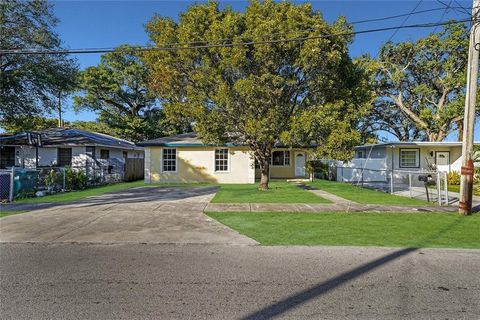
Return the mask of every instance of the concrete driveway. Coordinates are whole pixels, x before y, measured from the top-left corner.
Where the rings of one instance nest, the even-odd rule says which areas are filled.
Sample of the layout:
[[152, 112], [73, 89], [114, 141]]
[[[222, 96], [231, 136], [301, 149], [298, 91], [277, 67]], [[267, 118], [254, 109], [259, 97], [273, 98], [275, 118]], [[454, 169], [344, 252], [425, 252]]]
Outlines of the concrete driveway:
[[140, 187], [88, 198], [78, 202], [62, 205], [44, 205], [42, 209], [37, 210], [27, 213], [0, 218], [0, 242], [46, 242], [111, 243], [179, 243], [228, 244], [251, 245], [257, 243], [253, 240], [244, 236], [210, 218], [202, 212], [216, 192], [216, 187]]

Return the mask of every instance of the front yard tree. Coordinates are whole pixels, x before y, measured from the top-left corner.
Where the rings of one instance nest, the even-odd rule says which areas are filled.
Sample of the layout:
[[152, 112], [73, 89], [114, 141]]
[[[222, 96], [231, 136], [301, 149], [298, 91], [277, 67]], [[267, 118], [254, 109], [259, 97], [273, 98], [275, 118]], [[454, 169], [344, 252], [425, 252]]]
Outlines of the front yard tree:
[[373, 121], [376, 125], [376, 129], [390, 132], [402, 141], [414, 139], [425, 139], [431, 141], [442, 141], [457, 128], [461, 139], [464, 110], [468, 40], [468, 33], [464, 25], [448, 25], [439, 33], [432, 34], [415, 42], [387, 43], [380, 49], [379, 59], [370, 59], [370, 68], [374, 71], [372, 80], [375, 84], [376, 91], [378, 96], [373, 109]]
[[[77, 66], [76, 62], [65, 54], [44, 55], [40, 54], [22, 54], [0, 53], [0, 127], [15, 127], [26, 130], [31, 127], [30, 118], [39, 117], [48, 114], [56, 113], [59, 95], [64, 95], [74, 89]], [[61, 41], [54, 29], [59, 20], [53, 15], [52, 5], [44, 1], [22, 1], [11, 0], [7, 1], [0, 1], [0, 50], [32, 49], [42, 51], [63, 49]]]
[[82, 93], [74, 97], [74, 106], [76, 110], [90, 110], [98, 113], [100, 122], [105, 124], [122, 137], [129, 140], [136, 141], [155, 138], [163, 135], [176, 133], [177, 129], [167, 123], [163, 112], [156, 99], [147, 88], [147, 83], [149, 72], [133, 48], [128, 46], [121, 46], [114, 51], [103, 55], [99, 66], [89, 67], [80, 73], [78, 78], [79, 88]]
[[[321, 145], [318, 152], [342, 159], [351, 157], [352, 146], [359, 141], [360, 136], [355, 129], [358, 119], [367, 108], [368, 90], [364, 89], [363, 77], [348, 55], [348, 44], [352, 39], [349, 33], [351, 29], [342, 18], [330, 25], [323, 20], [321, 13], [313, 11], [310, 4], [296, 5], [288, 2], [252, 1], [243, 13], [235, 12], [228, 8], [220, 10], [217, 3], [211, 2], [191, 7], [181, 15], [178, 24], [170, 19], [156, 16], [146, 26], [151, 40], [160, 49], [144, 52], [144, 59], [152, 71], [150, 86], [162, 102], [168, 116], [182, 120], [189, 119], [204, 141], [214, 144], [228, 142], [250, 146], [261, 171], [260, 190], [268, 189], [269, 158], [275, 143], [279, 141], [291, 145], [305, 146], [315, 142]], [[312, 37], [306, 40], [286, 41], [282, 39]], [[265, 42], [256, 44], [243, 44], [250, 42]]]

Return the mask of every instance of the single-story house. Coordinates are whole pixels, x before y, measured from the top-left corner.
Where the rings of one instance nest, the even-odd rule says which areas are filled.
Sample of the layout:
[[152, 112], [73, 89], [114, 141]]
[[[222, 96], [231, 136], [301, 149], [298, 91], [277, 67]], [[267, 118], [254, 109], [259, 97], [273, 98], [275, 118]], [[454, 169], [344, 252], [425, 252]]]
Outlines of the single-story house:
[[346, 163], [335, 161], [337, 181], [344, 181], [353, 182], [362, 180], [367, 181], [384, 181], [388, 180], [393, 170], [396, 176], [407, 176], [409, 172], [415, 173], [436, 171], [449, 173], [455, 171], [460, 172], [462, 161], [462, 142], [430, 142], [420, 141], [418, 142], [389, 142], [365, 145], [355, 147], [355, 154], [353, 159]]
[[[224, 145], [211, 145], [204, 143], [196, 133], [185, 133], [141, 142], [137, 145], [145, 147], [145, 183], [167, 182], [187, 183], [200, 182], [225, 183], [254, 183], [260, 176], [260, 171], [256, 167], [254, 157], [249, 147], [228, 143]], [[272, 153], [270, 171], [270, 178], [288, 179], [293, 178], [307, 178], [306, 165], [310, 148], [290, 147], [277, 144]]]
[[462, 142], [428, 142], [420, 141], [418, 142], [389, 142], [370, 145], [357, 146], [355, 149], [355, 156], [353, 160], [361, 159], [363, 161], [374, 159], [381, 159], [385, 161], [387, 169], [415, 171], [430, 171], [435, 170], [445, 172], [460, 171], [462, 160]]
[[131, 142], [104, 134], [92, 132], [74, 128], [66, 128], [62, 127], [36, 131], [22, 132], [14, 134], [0, 134], [0, 169], [7, 169], [14, 167], [29, 169], [42, 168], [70, 167], [79, 170], [85, 170], [87, 174], [93, 170], [102, 170], [102, 174], [109, 175], [115, 175], [121, 179], [125, 176], [126, 163], [129, 158], [143, 159], [144, 155], [143, 148], [138, 146]]

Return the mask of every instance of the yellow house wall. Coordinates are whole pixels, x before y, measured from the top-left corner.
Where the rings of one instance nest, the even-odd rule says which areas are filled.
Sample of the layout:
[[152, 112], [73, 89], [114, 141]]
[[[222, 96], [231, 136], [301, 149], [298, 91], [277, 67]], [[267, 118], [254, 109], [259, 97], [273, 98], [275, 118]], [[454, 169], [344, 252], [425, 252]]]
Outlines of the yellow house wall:
[[[290, 166], [276, 166], [270, 165], [270, 178], [287, 179], [300, 178], [295, 176], [295, 152], [298, 151], [304, 152], [306, 157], [304, 162], [308, 162], [308, 149], [300, 149], [296, 148], [296, 149], [279, 148], [272, 151], [280, 151], [284, 150], [286, 151], [290, 150]], [[255, 173], [256, 180], [260, 178], [260, 170], [256, 168]], [[305, 171], [307, 176], [306, 169]]]
[[152, 183], [164, 182], [169, 183], [191, 183], [200, 182], [223, 183], [255, 183], [254, 170], [254, 163], [249, 150], [241, 147], [229, 148], [229, 170], [226, 172], [215, 172], [214, 167], [215, 147], [177, 147], [177, 172], [162, 172], [162, 147], [147, 147], [145, 154], [145, 183]]

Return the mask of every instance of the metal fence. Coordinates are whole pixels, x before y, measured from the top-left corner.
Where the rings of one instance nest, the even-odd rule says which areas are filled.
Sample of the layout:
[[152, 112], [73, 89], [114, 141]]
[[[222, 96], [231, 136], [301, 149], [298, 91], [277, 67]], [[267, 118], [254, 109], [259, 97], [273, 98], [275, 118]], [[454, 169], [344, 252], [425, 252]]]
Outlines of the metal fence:
[[103, 165], [99, 164], [94, 166], [82, 167], [43, 167], [39, 168], [25, 169], [14, 167], [10, 169], [0, 171], [0, 201], [11, 201], [17, 198], [39, 196], [67, 191], [80, 190], [87, 188], [111, 183], [115, 183], [123, 181], [124, 170], [123, 165], [120, 167], [110, 164]]
[[335, 180], [350, 183], [364, 187], [403, 196], [425, 200], [438, 203], [440, 205], [445, 205], [455, 201], [457, 198], [449, 196], [448, 189], [448, 176], [447, 172], [437, 171], [410, 171], [404, 170], [370, 169], [335, 166], [334, 171]]

